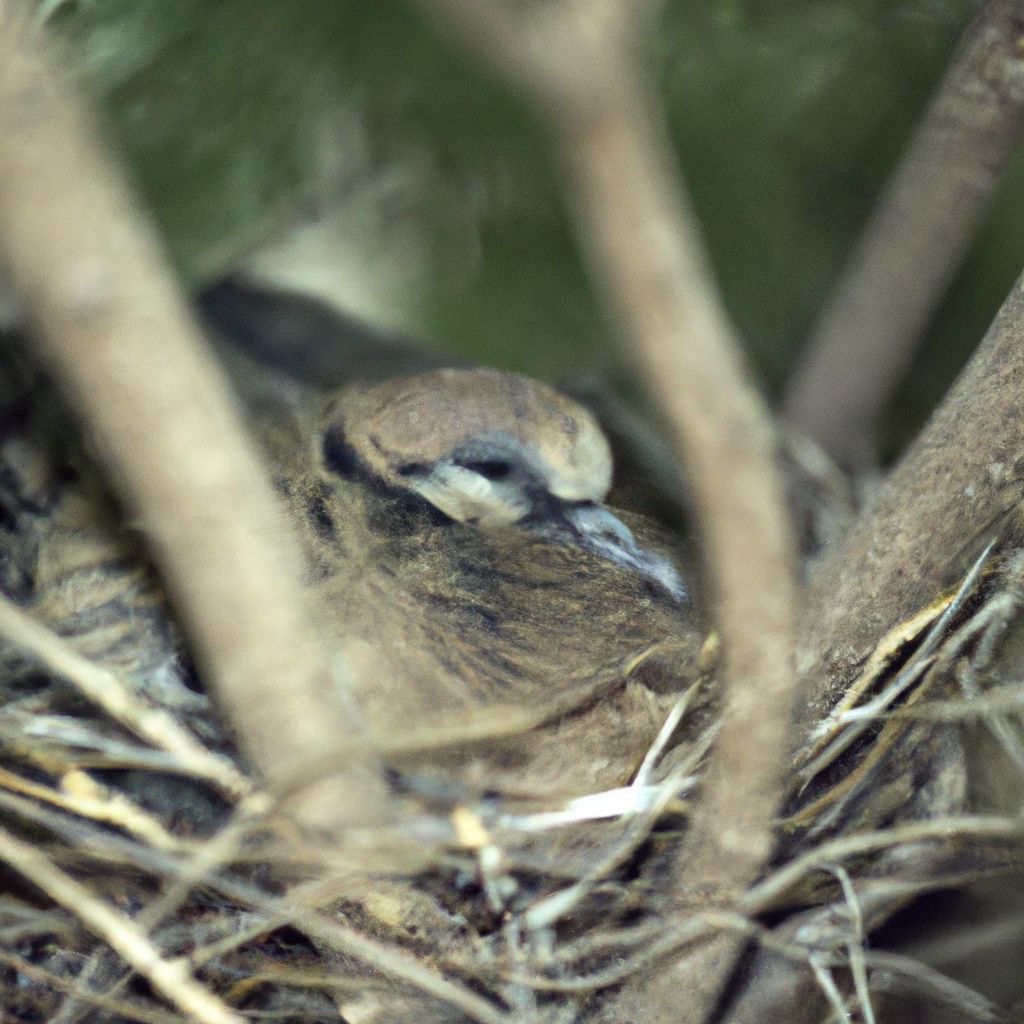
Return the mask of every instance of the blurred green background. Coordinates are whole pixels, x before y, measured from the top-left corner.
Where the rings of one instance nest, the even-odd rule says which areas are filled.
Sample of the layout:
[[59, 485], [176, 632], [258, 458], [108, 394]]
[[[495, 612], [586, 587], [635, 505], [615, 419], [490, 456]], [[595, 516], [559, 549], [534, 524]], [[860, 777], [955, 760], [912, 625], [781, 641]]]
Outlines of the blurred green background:
[[[67, 52], [93, 90], [183, 275], [194, 284], [208, 282], [246, 260], [263, 270], [305, 283], [381, 324], [411, 330], [472, 359], [559, 379], [597, 372], [628, 393], [631, 376], [591, 290], [571, 235], [545, 137], [520, 99], [397, 0], [45, 0], [36, 15], [68, 41]], [[964, 0], [669, 0], [655, 30], [656, 71], [672, 133], [725, 298], [765, 385], [776, 393], [874, 199], [976, 5]], [[1022, 159], [1017, 159], [897, 401], [894, 437], [905, 436], [933, 405], [987, 325], [1024, 261]]]

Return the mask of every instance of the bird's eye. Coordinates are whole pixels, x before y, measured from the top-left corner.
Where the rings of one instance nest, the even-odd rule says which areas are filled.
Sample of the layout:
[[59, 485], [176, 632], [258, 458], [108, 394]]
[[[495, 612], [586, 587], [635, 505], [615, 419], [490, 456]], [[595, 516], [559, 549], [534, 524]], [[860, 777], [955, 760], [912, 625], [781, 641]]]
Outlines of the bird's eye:
[[510, 462], [500, 459], [487, 459], [462, 462], [462, 467], [476, 473], [490, 481], [500, 481], [508, 478], [513, 473], [513, 467]]
[[346, 439], [344, 433], [340, 427], [336, 425], [326, 431], [322, 440], [322, 455], [325, 467], [334, 474], [344, 477], [351, 477], [357, 472], [359, 465], [359, 457]]
[[399, 476], [407, 478], [412, 477], [429, 475], [430, 467], [424, 463], [407, 463], [398, 467], [396, 471]]

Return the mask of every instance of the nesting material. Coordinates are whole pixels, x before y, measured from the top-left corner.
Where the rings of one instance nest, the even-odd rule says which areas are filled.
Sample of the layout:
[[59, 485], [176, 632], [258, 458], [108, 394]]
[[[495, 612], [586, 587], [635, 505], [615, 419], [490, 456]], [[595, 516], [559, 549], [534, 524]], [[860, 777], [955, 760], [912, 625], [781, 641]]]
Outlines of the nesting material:
[[[898, 998], [948, 1007], [968, 1020], [1003, 1020], [993, 1002], [905, 953], [878, 948], [871, 936], [920, 894], [1020, 871], [1024, 826], [1003, 795], [1022, 782], [1021, 694], [1002, 660], [1014, 647], [1023, 571], [1020, 558], [989, 547], [959, 584], [884, 637], [843, 700], [794, 753], [776, 854], [766, 874], [729, 906], [708, 906], [671, 891], [669, 880], [717, 731], [713, 641], [647, 579], [648, 625], [615, 637], [586, 670], [557, 652], [519, 686], [469, 699], [450, 682], [414, 713], [385, 718], [396, 683], [368, 701], [366, 731], [339, 739], [338, 758], [385, 766], [398, 811], [387, 825], [325, 836], [299, 830], [288, 814], [287, 794], [269, 794], [238, 757], [228, 724], [206, 697], [135, 538], [88, 480], [86, 459], [51, 442], [47, 391], [29, 387], [47, 416], [30, 416], [0, 446], [0, 496], [9, 526], [2, 536], [0, 764], [0, 856], [8, 865], [0, 907], [0, 998], [11, 1021], [239, 1021], [255, 1014], [309, 1022], [599, 1021], [617, 985], [728, 930], [750, 939], [748, 966], [724, 1019], [736, 1020], [780, 990], [789, 1020], [874, 1020]], [[341, 555], [326, 553], [314, 521], [306, 539], [312, 585], [343, 586]], [[288, 500], [309, 513], [311, 496], [326, 504], [334, 531], [345, 531], [316, 475], [292, 476]], [[475, 667], [469, 639], [445, 669], [454, 680]], [[279, 477], [283, 447], [301, 435], [282, 429], [268, 446]], [[987, 795], [978, 792], [976, 751], [986, 750]], [[408, 564], [395, 579], [399, 594], [413, 593]], [[373, 634], [363, 632], [354, 649], [373, 659]], [[403, 663], [394, 650], [378, 662], [394, 673]]]

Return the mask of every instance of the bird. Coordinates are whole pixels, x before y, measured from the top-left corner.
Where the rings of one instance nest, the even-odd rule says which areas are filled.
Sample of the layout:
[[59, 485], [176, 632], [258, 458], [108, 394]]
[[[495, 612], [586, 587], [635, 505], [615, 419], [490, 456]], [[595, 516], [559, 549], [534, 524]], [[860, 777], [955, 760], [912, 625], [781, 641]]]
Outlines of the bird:
[[[643, 511], [617, 505], [614, 452], [596, 414], [557, 388], [517, 373], [469, 366], [436, 366], [392, 348], [351, 374], [344, 342], [366, 340], [347, 320], [321, 305], [262, 290], [223, 285], [199, 304], [203, 322], [236, 390], [239, 407], [303, 552], [303, 584], [316, 594], [317, 631], [341, 667], [334, 678], [365, 748], [374, 750], [396, 810], [379, 846], [354, 845], [343, 870], [344, 898], [329, 910], [380, 942], [408, 946], [430, 960], [425, 937], [438, 946], [437, 972], [446, 972], [445, 955], [502, 953], [485, 943], [508, 912], [525, 910], [575, 880], [604, 878], [645, 836], [628, 813], [567, 830], [532, 832], [515, 817], [565, 806], [574, 796], [625, 787], [636, 775], [681, 693], [694, 687], [705, 631], [695, 578], [676, 539]], [[150, 703], [169, 711], [213, 749], [234, 755], [231, 729], [204, 688], [145, 550], [144, 533], [118, 513], [84, 450], [65, 444], [66, 428], [33, 433], [36, 418], [0, 420], [0, 495], [0, 579], [31, 612], [90, 658], [116, 667]], [[69, 717], [66, 693], [27, 679], [28, 714], [53, 721], [44, 770], [60, 776], [81, 763], [84, 741], [91, 776], [152, 814], [176, 837], [213, 837], [230, 820], [233, 809], [199, 782], [164, 770], [87, 708], [71, 707], [82, 728], [65, 743]], [[573, 930], [625, 921], [638, 905], [625, 886], [612, 881], [591, 902], [566, 905]], [[277, 872], [302, 871], [311, 851], [334, 857], [337, 835], [321, 850], [307, 834], [293, 850], [289, 823], [278, 821], [259, 833]], [[369, 992], [381, 1020], [455, 1018], [402, 986], [378, 991]], [[712, 704], [694, 701], [680, 730], [699, 740], [714, 728]], [[352, 858], [369, 865], [374, 885], [350, 882]], [[357, 986], [344, 1006], [346, 1019], [367, 1015]], [[676, 762], [658, 780], [676, 788], [687, 767]], [[37, 409], [53, 408], [42, 382], [35, 381]], [[275, 346], [283, 333], [292, 354]], [[26, 445], [40, 458], [25, 461]]]
[[[239, 394], [248, 429], [264, 454], [273, 483], [303, 546], [305, 584], [318, 593], [323, 641], [362, 669], [341, 685], [369, 735], [386, 750], [404, 733], [449, 730], [489, 715], [501, 733], [501, 721], [555, 724], [547, 732], [518, 725], [500, 751], [489, 758], [467, 758], [479, 789], [586, 787], [623, 782], [657, 730], [665, 703], [692, 671], [702, 631], [687, 581], [672, 562], [678, 550], [666, 532], [640, 513], [608, 505], [614, 462], [606, 435], [591, 411], [548, 384], [509, 371], [461, 366], [426, 369], [423, 355], [395, 358], [405, 347], [384, 348], [383, 366], [346, 381], [343, 347], [354, 339], [372, 351], [380, 342], [318, 302], [225, 283], [199, 301], [200, 313]], [[130, 671], [148, 697], [184, 718], [207, 741], [222, 746], [231, 729], [219, 727], [138, 537], [116, 514], [86, 473], [63, 471], [65, 483], [34, 519], [37, 538], [31, 608], [87, 655]], [[599, 732], [587, 716], [600, 707], [608, 734], [574, 771], [567, 768], [570, 734]], [[81, 452], [64, 462], [81, 466]], [[650, 688], [625, 686], [646, 679]]]
[[[321, 635], [344, 638], [346, 657], [367, 667], [349, 696], [372, 735], [389, 737], [494, 711], [554, 721], [559, 742], [530, 751], [532, 739], [519, 735], [504, 748], [510, 786], [552, 790], [576, 784], [583, 788], [624, 782], [661, 724], [663, 706], [691, 679], [705, 629], [685, 575], [675, 564], [682, 550], [665, 529], [641, 513], [608, 504], [614, 481], [613, 452], [594, 413], [551, 385], [508, 371], [459, 365], [423, 370], [423, 354], [387, 361], [371, 380], [340, 381], [343, 355], [302, 357], [316, 372], [290, 377], [269, 336], [282, 321], [281, 305], [294, 297], [224, 285], [202, 305], [211, 329], [236, 350], [226, 358], [277, 488], [306, 551], [307, 583], [317, 591], [326, 616]], [[612, 734], [575, 777], [566, 767], [569, 732], [589, 729], [583, 709], [600, 707]], [[331, 339], [360, 340], [349, 322], [304, 299], [298, 309], [317, 329], [306, 345], [330, 348]], [[480, 769], [481, 786], [497, 785], [494, 758]], [[289, 359], [296, 349], [294, 323], [285, 318]], [[627, 679], [651, 681], [651, 687], [625, 687]], [[257, 360], [251, 358], [253, 336], [259, 336]]]

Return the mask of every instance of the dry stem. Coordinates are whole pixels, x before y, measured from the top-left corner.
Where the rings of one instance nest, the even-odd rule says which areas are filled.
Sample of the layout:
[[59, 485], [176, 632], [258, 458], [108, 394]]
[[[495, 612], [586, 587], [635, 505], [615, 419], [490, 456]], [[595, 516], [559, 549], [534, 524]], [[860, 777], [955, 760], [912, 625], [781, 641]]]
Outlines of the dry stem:
[[184, 770], [198, 778], [204, 778], [218, 786], [231, 798], [240, 799], [251, 794], [252, 784], [227, 758], [210, 752], [166, 711], [149, 707], [134, 693], [130, 685], [110, 669], [81, 656], [68, 643], [18, 608], [7, 598], [0, 594], [0, 637], [13, 648], [32, 657], [55, 674], [71, 683], [79, 692], [137, 735], [174, 756]]
[[1024, 129], [1024, 2], [1020, 0], [989, 0], [963, 37], [950, 68], [910, 146], [867, 225], [831, 301], [814, 332], [790, 386], [785, 405], [788, 415], [842, 463], [869, 463], [875, 455], [873, 433], [879, 415], [905, 372], [917, 343], [973, 237], [987, 203]]
[[[741, 367], [740, 349], [707, 268], [699, 235], [668, 147], [654, 97], [638, 67], [639, 8], [617, 2], [568, 0], [535, 6], [533, 14], [518, 15], [511, 5], [465, 0], [420, 0], [421, 6], [528, 90], [554, 129], [586, 253], [631, 346], [642, 373], [673, 429], [677, 450], [693, 484], [716, 603], [715, 619], [724, 637], [725, 715], [692, 831], [696, 839], [679, 863], [680, 895], [737, 893], [753, 878], [771, 848], [773, 819], [785, 764], [793, 675], [794, 590], [790, 536], [772, 458], [774, 439], [766, 411]], [[647, 1020], [681, 1013], [678, 998], [668, 999], [668, 989], [689, 988], [688, 1019], [701, 1019], [733, 958], [718, 944], [719, 961], [705, 977], [662, 975], [665, 993], [646, 1003]]]
[[[142, 1024], [181, 1024], [180, 1014], [140, 1006], [123, 999], [114, 998], [86, 990], [80, 994], [82, 1001], [97, 1009], [104, 1010], [109, 1014]], [[28, 960], [0, 948], [0, 963], [12, 971], [57, 990], [71, 993], [76, 991], [77, 979], [64, 977], [55, 972], [42, 968]], [[58, 1024], [57, 1018], [49, 1024]]]
[[916, 442], [887, 479], [844, 542], [825, 554], [812, 579], [807, 607], [817, 610], [802, 625], [800, 668], [807, 689], [806, 722], [813, 722], [828, 713], [880, 636], [929, 602], [993, 536], [1020, 531], [1019, 513], [1022, 497], [1024, 414], [1019, 401], [1024, 385], [1024, 274], [1018, 280], [975, 354]]
[[[128, 188], [98, 145], [90, 112], [58, 83], [31, 38], [16, 5], [0, 0], [0, 260], [7, 268], [35, 329], [36, 343], [86, 425], [122, 499], [140, 521], [202, 665], [237, 728], [245, 751], [274, 785], [288, 778], [305, 760], [324, 751], [352, 728], [340, 706], [332, 702], [326, 658], [309, 624], [306, 594], [299, 588], [299, 553], [251, 444], [246, 439], [221, 374], [198, 335], [150, 228], [131, 200]], [[330, 823], [331, 814], [366, 823], [381, 813], [383, 789], [362, 777], [338, 786], [329, 802], [306, 810], [316, 820]]]

